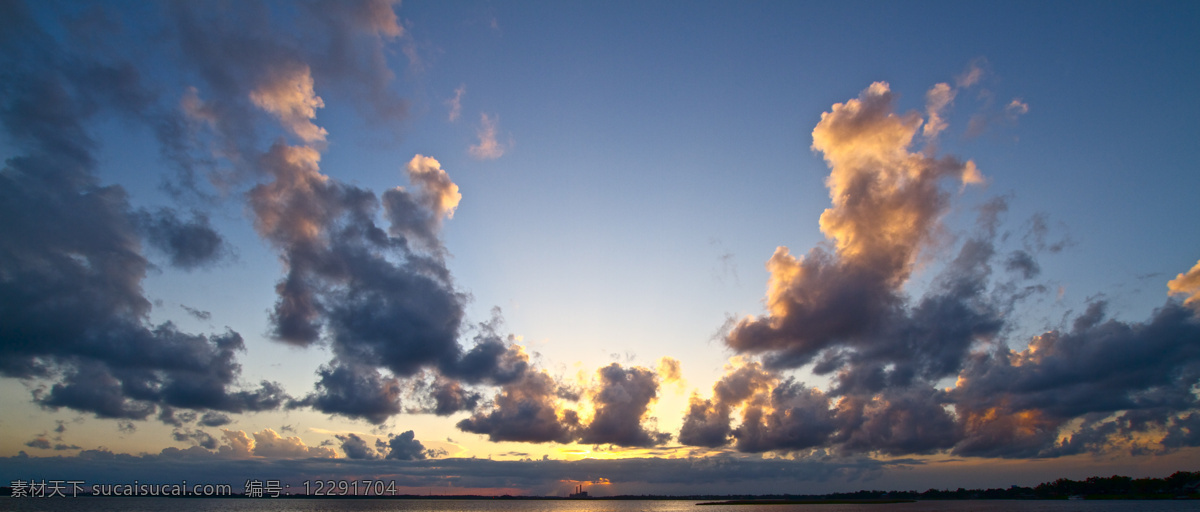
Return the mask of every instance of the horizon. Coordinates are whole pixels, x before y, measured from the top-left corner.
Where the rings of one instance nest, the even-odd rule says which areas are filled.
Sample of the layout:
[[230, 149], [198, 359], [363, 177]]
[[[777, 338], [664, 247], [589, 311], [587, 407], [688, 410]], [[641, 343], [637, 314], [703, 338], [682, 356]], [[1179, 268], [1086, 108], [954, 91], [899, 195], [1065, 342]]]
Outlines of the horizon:
[[791, 3], [493, 4], [373, 1], [201, 3], [0, 2], [0, 212], [0, 478], [70, 479], [119, 484], [156, 478], [212, 483], [388, 480], [403, 488], [485, 495], [564, 495], [577, 487], [605, 495], [820, 494], [934, 481], [974, 490], [1107, 474], [1162, 478], [1200, 461], [1200, 241], [1190, 217], [1200, 185], [1200, 101], [1179, 85], [1196, 82], [1200, 7], [1191, 5]]

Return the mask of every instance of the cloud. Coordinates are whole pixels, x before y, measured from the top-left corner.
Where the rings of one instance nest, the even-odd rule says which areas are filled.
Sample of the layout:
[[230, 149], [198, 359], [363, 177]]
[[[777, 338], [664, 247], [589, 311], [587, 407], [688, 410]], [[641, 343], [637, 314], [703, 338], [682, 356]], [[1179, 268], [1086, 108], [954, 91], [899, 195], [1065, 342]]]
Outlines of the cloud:
[[[830, 239], [800, 259], [781, 246], [768, 262], [767, 314], [741, 319], [725, 337], [729, 347], [763, 361], [738, 360], [714, 387], [712, 398], [692, 397], [679, 438], [682, 444], [716, 448], [731, 444], [741, 452], [803, 452], [810, 449], [831, 449], [840, 454], [876, 453], [894, 456], [945, 452], [964, 457], [1050, 457], [1124, 449], [1136, 453], [1161, 453], [1194, 444], [1193, 426], [1200, 401], [1192, 390], [1200, 383], [1200, 323], [1194, 310], [1170, 300], [1145, 322], [1106, 320], [1104, 302], [1094, 302], [1065, 329], [1055, 329], [1027, 341], [1006, 338], [1015, 330], [1009, 318], [1015, 304], [1048, 288], [1039, 284], [1019, 284], [1039, 276], [1038, 253], [1062, 251], [1069, 239], [1049, 244], [1046, 218], [1034, 215], [1018, 249], [998, 258], [997, 238], [1007, 199], [995, 197], [980, 208], [976, 229], [956, 244], [944, 244], [942, 221], [951, 197], [938, 184], [948, 178], [974, 182], [979, 174], [972, 163], [910, 151], [913, 137], [922, 121], [918, 114], [893, 114], [887, 84], [875, 83], [856, 100], [834, 105], [813, 131], [815, 149], [822, 152], [832, 172], [827, 180], [833, 205], [822, 214], [819, 226]], [[905, 287], [919, 260], [941, 262], [919, 296], [911, 296]], [[802, 385], [784, 372], [801, 366], [831, 380], [828, 391]], [[1191, 295], [1190, 274], [1181, 274], [1167, 286], [1173, 294]], [[1009, 350], [1012, 341], [1028, 348]], [[1007, 273], [992, 272], [998, 262]]]
[[382, 458], [364, 439], [353, 433], [345, 435], [340, 435], [334, 436], [342, 441], [341, 448], [346, 457], [350, 459], [365, 459], [369, 460]]
[[[163, 35], [146, 61], [162, 58], [190, 82], [162, 88], [141, 65], [87, 45], [61, 48], [19, 3], [10, 7], [13, 28], [2, 38], [5, 94], [1, 124], [13, 154], [0, 175], [4, 240], [23, 242], [0, 246], [0, 260], [7, 272], [0, 279], [0, 375], [48, 382], [34, 399], [47, 408], [69, 407], [108, 418], [145, 419], [156, 413], [162, 422], [179, 427], [196, 420], [187, 408], [207, 414], [200, 423], [213, 426], [217, 414], [276, 408], [285, 403], [380, 422], [401, 410], [402, 380], [429, 373], [438, 379], [436, 399], [442, 412], [476, 407], [480, 393], [463, 386], [502, 384], [519, 378], [529, 363], [511, 339], [498, 335], [460, 344], [466, 293], [458, 291], [444, 262], [447, 253], [438, 236], [441, 222], [451, 217], [463, 196], [436, 159], [418, 155], [405, 168], [409, 186], [376, 194], [323, 174], [319, 163], [329, 133], [315, 122], [327, 91], [349, 100], [371, 123], [403, 118], [407, 105], [392, 90], [385, 43], [407, 37], [392, 1], [320, 2], [300, 4], [286, 16], [258, 2], [219, 12], [176, 3], [148, 11], [138, 24]], [[246, 349], [239, 333], [191, 334], [170, 323], [148, 324], [152, 307], [140, 288], [151, 265], [144, 252], [161, 253], [173, 267], [200, 271], [231, 253], [203, 208], [245, 198], [257, 233], [278, 251], [285, 268], [270, 315], [270, 335], [299, 347], [328, 342], [334, 358], [321, 368], [313, 392], [294, 400], [275, 382], [240, 390], [237, 353]], [[90, 124], [115, 116], [150, 127], [175, 175], [167, 185], [173, 200], [190, 205], [188, 218], [179, 204], [134, 210], [122, 186], [100, 184]], [[117, 41], [130, 36], [109, 29], [132, 14], [100, 7], [86, 15], [117, 22], [50, 27], [88, 41]], [[264, 114], [289, 136], [263, 147]], [[198, 309], [185, 309], [201, 320], [212, 318]]]
[[385, 459], [405, 461], [418, 460], [427, 458], [428, 452], [420, 441], [416, 440], [414, 432], [410, 430], [397, 435], [392, 435], [385, 444], [388, 450]]
[[623, 368], [616, 362], [597, 371], [601, 384], [591, 393], [594, 406], [594, 414], [590, 422], [579, 433], [580, 442], [590, 444], [610, 444], [627, 447], [646, 447], [660, 445], [670, 440], [670, 434], [647, 429], [643, 424], [647, 421], [648, 407], [657, 398], [658, 384], [658, 374], [648, 369], [640, 367]]
[[790, 380], [787, 380], [775, 386], [771, 391], [769, 401], [752, 400], [745, 407], [740, 425], [732, 432], [738, 451], [756, 453], [770, 451], [793, 451], [824, 445], [828, 437], [837, 427], [827, 396], [821, 392]]
[[322, 412], [333, 414], [339, 414], [352, 418], [360, 418], [376, 424], [381, 424], [391, 416], [401, 412], [400, 398], [402, 393], [401, 384], [395, 377], [385, 376], [372, 366], [350, 364], [336, 361], [330, 365], [323, 365], [318, 371], [318, 378], [315, 391], [303, 399], [289, 403], [289, 408], [302, 407], [312, 407]]
[[254, 90], [250, 92], [250, 98], [256, 106], [277, 116], [285, 128], [306, 143], [325, 142], [327, 131], [311, 122], [316, 115], [316, 108], [324, 108], [324, 101], [314, 93], [314, 83], [310, 68], [304, 64], [270, 69]]
[[967, 69], [956, 78], [956, 85], [963, 88], [970, 87], [980, 82], [986, 72], [984, 68], [988, 66], [986, 59], [980, 58], [976, 58], [970, 62]]
[[1007, 116], [1013, 119], [1029, 112], [1029, 106], [1018, 98], [1012, 100], [1005, 108], [1005, 112]]
[[960, 414], [966, 417], [964, 439], [954, 450], [965, 455], [1016, 457], [1056, 455], [1058, 432], [1070, 419], [1092, 415], [1129, 417], [1140, 412], [1145, 417], [1127, 429], [1148, 434], [1170, 425], [1183, 425], [1200, 403], [1190, 389], [1200, 381], [1200, 324], [1192, 310], [1170, 301], [1145, 322], [1124, 322], [1105, 319], [1105, 303], [1096, 301], [1084, 314], [1077, 317], [1070, 331], [1050, 331], [1035, 338], [1024, 351], [1013, 351], [1001, 346], [995, 352], [976, 354], [963, 369], [952, 395]]
[[927, 118], [923, 130], [923, 134], [926, 139], [934, 139], [943, 131], [948, 127], [948, 122], [942, 116], [943, 112], [954, 99], [956, 94], [955, 90], [945, 83], [938, 83], [926, 93], [927, 107], [926, 105]]
[[212, 319], [212, 314], [210, 312], [189, 307], [185, 305], [180, 305], [181, 308], [191, 316], [198, 320], [207, 321]]
[[820, 216], [821, 231], [832, 240], [834, 253], [818, 246], [801, 259], [791, 255], [787, 248], [779, 247], [766, 266], [771, 274], [767, 293], [768, 317], [741, 319], [726, 338], [729, 345], [740, 352], [769, 353], [773, 366], [796, 367], [808, 363], [818, 352], [837, 343], [865, 343], [902, 305], [899, 289], [909, 277], [919, 252], [927, 246], [940, 226], [939, 219], [948, 206], [948, 194], [938, 186], [944, 178], [971, 180], [977, 172], [973, 164], [946, 157], [938, 159], [908, 151], [922, 119], [915, 112], [901, 116], [892, 112], [892, 95], [887, 84], [878, 81], [854, 100], [834, 105], [813, 131], [813, 149], [822, 152], [832, 171], [827, 180], [833, 205]]
[[197, 429], [191, 431], [185, 430], [177, 430], [173, 431], [173, 438], [177, 441], [183, 442], [190, 441], [196, 446], [211, 450], [216, 450], [219, 444], [216, 438], [204, 431]]
[[203, 414], [199, 421], [199, 425], [213, 427], [222, 426], [231, 423], [232, 419], [228, 415], [210, 411]]
[[664, 356], [659, 359], [656, 371], [660, 380], [664, 384], [672, 384], [681, 392], [686, 389], [687, 384], [683, 377], [682, 369], [682, 365], [680, 361], [669, 356]]
[[216, 453], [224, 457], [243, 458], [258, 457], [272, 459], [332, 458], [337, 456], [332, 449], [323, 446], [309, 447], [297, 436], [283, 437], [270, 428], [266, 428], [261, 431], [249, 435], [240, 430], [236, 431], [222, 429], [222, 433], [225, 443], [220, 445]]
[[207, 216], [201, 212], [193, 212], [191, 221], [179, 220], [176, 211], [164, 208], [152, 213], [142, 210], [135, 215], [136, 223], [139, 230], [150, 244], [158, 250], [167, 255], [172, 266], [189, 270], [214, 264], [228, 254], [229, 250], [224, 238], [211, 227]]
[[497, 130], [496, 125], [499, 119], [490, 117], [486, 113], [481, 115], [481, 124], [477, 134], [479, 138], [478, 144], [469, 146], [469, 154], [474, 158], [481, 160], [493, 160], [502, 156], [507, 149], [508, 145], [497, 142]]
[[461, 115], [462, 99], [465, 93], [465, 85], [461, 85], [455, 89], [454, 97], [449, 99], [445, 102], [448, 108], [448, 119], [451, 123], [457, 121]]
[[537, 443], [550, 442], [567, 443], [572, 441], [579, 426], [578, 414], [572, 410], [557, 411], [557, 387], [553, 378], [544, 371], [530, 371], [523, 374], [520, 379], [503, 385], [495, 398], [491, 410], [477, 412], [471, 416], [458, 422], [456, 426], [462, 431], [487, 435], [490, 441], [512, 441]]
[[32, 448], [42, 449], [47, 450], [51, 448], [51, 445], [49, 440], [43, 437], [39, 437], [25, 443], [25, 446]]
[[616, 362], [597, 370], [597, 381], [589, 385], [583, 392], [592, 408], [585, 421], [578, 410], [565, 408], [566, 402], [578, 402], [581, 397], [580, 391], [557, 381], [544, 370], [530, 369], [521, 373], [518, 379], [502, 384], [492, 403], [457, 424], [459, 430], [486, 435], [493, 441], [580, 443], [629, 447], [648, 447], [660, 445], [670, 440], [671, 434], [652, 429], [656, 420], [648, 415], [650, 405], [658, 398], [659, 373], [643, 367], [624, 368]]
[[1200, 261], [1185, 274], [1183, 272], [1167, 283], [1168, 293], [1172, 295], [1184, 295], [1184, 304], [1200, 309]]

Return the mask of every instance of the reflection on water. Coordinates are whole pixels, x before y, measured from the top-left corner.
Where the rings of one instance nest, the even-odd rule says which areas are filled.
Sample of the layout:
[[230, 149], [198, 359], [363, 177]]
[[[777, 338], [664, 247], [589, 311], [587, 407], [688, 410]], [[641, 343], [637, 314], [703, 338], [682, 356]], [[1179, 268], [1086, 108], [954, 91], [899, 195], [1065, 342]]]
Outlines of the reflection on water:
[[541, 501], [509, 500], [409, 500], [385, 499], [346, 500], [326, 499], [190, 499], [168, 498], [7, 498], [0, 498], [0, 511], [38, 511], [135, 512], [165, 511], [174, 512], [209, 512], [224, 511], [247, 512], [341, 512], [364, 511], [431, 512], [495, 512], [518, 511], [545, 512], [785, 512], [1022, 512], [1153, 512], [1200, 511], [1200, 501], [1016, 501], [994, 500], [962, 501], [928, 501], [912, 503], [871, 505], [750, 505], [697, 507], [695, 501], [577, 501], [555, 500]]

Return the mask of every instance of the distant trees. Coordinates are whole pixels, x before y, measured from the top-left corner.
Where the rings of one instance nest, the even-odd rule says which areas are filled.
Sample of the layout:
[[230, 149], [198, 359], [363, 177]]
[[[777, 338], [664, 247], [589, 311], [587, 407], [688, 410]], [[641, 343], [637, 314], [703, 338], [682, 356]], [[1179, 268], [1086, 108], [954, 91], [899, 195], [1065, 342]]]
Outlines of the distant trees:
[[1200, 492], [1200, 471], [1196, 472], [1179, 471], [1166, 478], [1144, 478], [1134, 479], [1126, 476], [1090, 477], [1083, 481], [1076, 481], [1061, 478], [1049, 483], [1043, 483], [1034, 488], [1034, 493], [1039, 497], [1062, 497], [1074, 495], [1093, 496], [1120, 496], [1159, 497], [1189, 496]]
[[1081, 496], [1100, 499], [1107, 498], [1170, 499], [1183, 496], [1193, 498], [1200, 498], [1200, 472], [1179, 471], [1166, 478], [1143, 478], [1135, 479], [1126, 476], [1090, 477], [1082, 481], [1076, 481], [1064, 478], [1030, 487], [1013, 486], [1001, 489], [965, 489], [949, 490], [929, 489], [923, 492], [914, 490], [900, 491], [863, 490], [851, 493], [839, 493], [807, 497], [843, 500], [893, 498], [927, 500], [988, 499], [1065, 499], [1072, 496]]

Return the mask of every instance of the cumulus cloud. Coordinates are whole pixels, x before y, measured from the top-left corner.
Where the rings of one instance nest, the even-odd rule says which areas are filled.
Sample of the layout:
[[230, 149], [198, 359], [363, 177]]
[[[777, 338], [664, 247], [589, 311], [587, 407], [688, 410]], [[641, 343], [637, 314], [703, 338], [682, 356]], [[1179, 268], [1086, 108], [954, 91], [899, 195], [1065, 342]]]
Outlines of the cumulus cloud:
[[[204, 202], [239, 196], [238, 188], [265, 177], [276, 181], [250, 193], [258, 227], [283, 248], [317, 244], [324, 222], [371, 214], [377, 207], [370, 193], [328, 181], [317, 169], [317, 149], [278, 143], [263, 156], [258, 131], [260, 111], [273, 116], [287, 133], [306, 145], [322, 145], [328, 133], [313, 121], [325, 101], [316, 93], [319, 86], [340, 92], [372, 120], [393, 120], [402, 117], [407, 107], [388, 86], [393, 79], [382, 44], [405, 35], [391, 1], [305, 3], [292, 13], [297, 18], [281, 24], [274, 10], [258, 4], [217, 12], [177, 3], [150, 10], [141, 22], [153, 24], [163, 37], [148, 61], [165, 56], [196, 82], [160, 97], [155, 86], [146, 85], [140, 65], [86, 44], [62, 49], [19, 2], [6, 7], [4, 47], [4, 136], [15, 152], [0, 177], [7, 231], [3, 240], [24, 242], [0, 247], [5, 272], [0, 290], [0, 315], [4, 323], [1, 372], [7, 376], [51, 380], [51, 387], [34, 398], [47, 408], [68, 407], [112, 418], [143, 419], [157, 411], [165, 423], [180, 423], [174, 408], [235, 412], [276, 408], [289, 398], [278, 385], [268, 382], [246, 392], [234, 389], [240, 371], [235, 354], [245, 349], [238, 333], [199, 335], [180, 332], [173, 324], [148, 325], [149, 303], [140, 285], [149, 267], [142, 243], [165, 255], [172, 266], [188, 269], [204, 268], [228, 254], [226, 241], [195, 207], [187, 221], [173, 208], [133, 210], [123, 187], [98, 183], [94, 139], [88, 124], [109, 115], [148, 125], [177, 176], [166, 186], [174, 197]], [[359, 255], [377, 264], [371, 270], [388, 271], [371, 253], [376, 247], [405, 243], [359, 221], [336, 235], [362, 241], [372, 237], [383, 245], [330, 244], [333, 250], [288, 253], [294, 279], [281, 284], [281, 304], [275, 309], [273, 328], [279, 336], [304, 345], [322, 335], [382, 327], [362, 324], [357, 308], [332, 306], [329, 274], [316, 278], [304, 272], [306, 264], [352, 264]], [[63, 28], [74, 38], [92, 42], [130, 36], [111, 31], [127, 13], [100, 7], [85, 14], [118, 23], [79, 23]], [[435, 220], [451, 213], [458, 197], [443, 172], [414, 175], [436, 192]], [[412, 259], [436, 284], [418, 280], [404, 284], [448, 289], [448, 275], [430, 254]], [[460, 296], [448, 290], [438, 313], [452, 320], [425, 330], [453, 333]], [[346, 298], [382, 308], [371, 312], [396, 313], [370, 293]], [[444, 352], [416, 358], [418, 363], [453, 361], [457, 345]], [[364, 353], [346, 350], [347, 368]], [[298, 203], [316, 198], [314, 211]], [[301, 26], [313, 29], [301, 36], [294, 31]], [[273, 215], [299, 213], [295, 220]]]
[[502, 143], [497, 140], [497, 126], [498, 119], [491, 117], [485, 113], [481, 115], [480, 127], [477, 132], [479, 139], [479, 143], [469, 146], [469, 154], [473, 157], [480, 160], [492, 160], [501, 157], [507, 149], [507, 145]]
[[703, 399], [694, 394], [689, 401], [689, 407], [680, 431], [679, 440], [682, 444], [695, 446], [718, 447], [728, 444], [732, 432], [731, 423], [731, 414], [733, 410], [752, 398], [763, 398], [778, 380], [776, 376], [764, 370], [758, 362], [736, 359], [732, 364], [726, 367], [726, 373], [713, 387], [713, 398]]
[[386, 443], [379, 441], [377, 445], [381, 444], [387, 448], [385, 459], [407, 461], [424, 459], [429, 456], [429, 452], [420, 441], [416, 440], [414, 431], [410, 430], [397, 435], [391, 436]]
[[597, 371], [601, 383], [592, 393], [594, 408], [593, 418], [579, 433], [580, 442], [590, 444], [610, 444], [628, 447], [647, 447], [662, 444], [670, 440], [671, 434], [651, 430], [645, 427], [650, 404], [656, 401], [659, 381], [657, 374], [649, 369], [638, 367], [623, 368], [616, 362]]
[[959, 383], [951, 393], [965, 426], [964, 440], [954, 449], [961, 454], [1018, 457], [1056, 454], [1058, 431], [1072, 419], [1092, 415], [1129, 419], [1139, 415], [1142, 419], [1127, 426], [1128, 431], [1149, 432], [1172, 425], [1183, 425], [1200, 403], [1191, 389], [1200, 381], [1200, 324], [1192, 310], [1170, 301], [1145, 322], [1105, 321], [1104, 302], [1096, 302], [1066, 331], [1053, 330], [1034, 338], [1026, 349], [1016, 352], [1005, 347], [973, 356], [959, 376]]
[[[888, 85], [876, 82], [857, 99], [833, 106], [813, 131], [814, 149], [822, 152], [832, 172], [827, 180], [833, 205], [822, 214], [819, 225], [830, 241], [798, 258], [781, 246], [768, 262], [767, 314], [741, 319], [725, 337], [729, 347], [762, 360], [738, 359], [714, 387], [711, 399], [693, 395], [678, 439], [682, 444], [710, 447], [732, 446], [746, 452], [833, 449], [840, 453], [920, 454], [941, 452], [980, 457], [1051, 457], [1124, 448], [1137, 452], [1160, 452], [1195, 444], [1195, 412], [1200, 404], [1193, 390], [1200, 382], [1200, 321], [1188, 304], [1193, 270], [1168, 283], [1170, 292], [1188, 297], [1184, 302], [1169, 301], [1144, 323], [1106, 319], [1104, 302], [1095, 302], [1074, 318], [1071, 328], [1052, 330], [1030, 340], [1007, 340], [1014, 304], [1047, 288], [1037, 284], [1017, 284], [1039, 277], [1038, 253], [1060, 251], [1070, 240], [1049, 243], [1044, 216], [1033, 216], [1021, 248], [998, 257], [999, 225], [1007, 204], [1005, 197], [990, 200], [980, 208], [977, 228], [956, 245], [938, 243], [950, 196], [938, 186], [943, 180], [977, 181], [979, 171], [970, 163], [909, 149], [922, 120], [918, 114], [893, 114]], [[904, 288], [923, 252], [957, 247], [957, 251], [925, 259], [944, 262], [918, 297], [910, 297]], [[806, 386], [784, 372], [801, 366], [831, 380], [827, 391]], [[996, 264], [1008, 272], [994, 274]]]
[[371, 460], [380, 458], [380, 454], [362, 438], [353, 432], [345, 435], [339, 435], [335, 436], [341, 441], [341, 449], [348, 459], [364, 459]]
[[[485, 407], [457, 424], [459, 430], [486, 435], [493, 441], [581, 443], [630, 447], [652, 447], [668, 442], [672, 436], [651, 427], [657, 421], [649, 415], [649, 408], [658, 397], [659, 377], [658, 372], [642, 367], [626, 367], [613, 363], [596, 371], [596, 380], [580, 391], [551, 377], [546, 371], [531, 369], [522, 373], [520, 378], [502, 385], [489, 407]], [[578, 408], [568, 408], [568, 404], [578, 402], [585, 397], [592, 408], [587, 419], [582, 418]]]
[[315, 457], [322, 458], [332, 458], [337, 456], [332, 449], [321, 446], [309, 447], [297, 436], [283, 437], [270, 428], [266, 428], [261, 431], [250, 434], [240, 430], [235, 431], [222, 429], [222, 437], [224, 441], [218, 448], [216, 454], [226, 457], [235, 458], [243, 458], [257, 457], [275, 459], [294, 459]]
[[494, 399], [494, 404], [491, 410], [480, 411], [456, 424], [459, 429], [468, 432], [487, 435], [491, 441], [548, 442], [569, 443], [575, 436], [575, 432], [579, 427], [578, 413], [573, 410], [557, 410], [557, 387], [553, 378], [544, 371], [528, 371], [517, 380], [504, 385]]
[[741, 319], [726, 338], [730, 346], [742, 352], [769, 353], [774, 366], [795, 367], [808, 363], [817, 353], [837, 343], [866, 343], [903, 304], [898, 291], [910, 274], [919, 252], [927, 246], [940, 226], [939, 220], [948, 206], [948, 195], [938, 184], [949, 177], [969, 182], [978, 173], [973, 164], [948, 157], [936, 158], [909, 151], [913, 138], [923, 119], [915, 113], [896, 115], [892, 110], [893, 97], [887, 84], [877, 81], [857, 99], [834, 105], [813, 131], [813, 149], [822, 152], [832, 171], [827, 180], [833, 205], [820, 216], [820, 228], [833, 243], [833, 253], [822, 247], [813, 248], [806, 257], [797, 258], [785, 247], [778, 248], [766, 266], [771, 273], [767, 295], [768, 317]]

